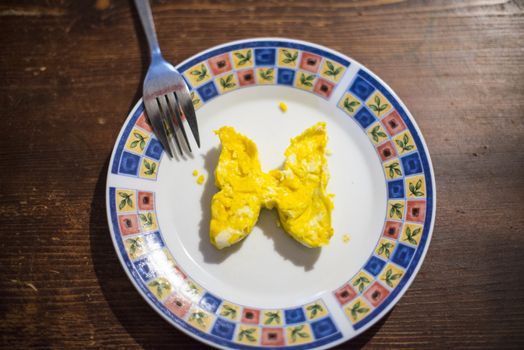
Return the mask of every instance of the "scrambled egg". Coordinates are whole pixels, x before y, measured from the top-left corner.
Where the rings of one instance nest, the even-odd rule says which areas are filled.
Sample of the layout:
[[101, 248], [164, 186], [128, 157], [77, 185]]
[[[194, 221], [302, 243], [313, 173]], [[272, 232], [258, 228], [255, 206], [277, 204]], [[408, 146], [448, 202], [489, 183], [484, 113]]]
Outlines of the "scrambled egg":
[[257, 222], [261, 207], [269, 209], [276, 207], [281, 225], [294, 239], [309, 247], [317, 247], [327, 244], [333, 233], [331, 222], [331, 212], [333, 208], [332, 195], [325, 192], [329, 176], [325, 154], [327, 139], [325, 123], [318, 123], [291, 140], [291, 144], [285, 152], [286, 159], [283, 169], [264, 173], [259, 162], [257, 148], [253, 141], [238, 133], [231, 127], [223, 127], [216, 132], [222, 142], [222, 149], [215, 173], [216, 186], [221, 190], [212, 199], [211, 207], [210, 240], [218, 249], [230, 246], [246, 237]]
[[198, 175], [197, 182], [200, 186], [201, 185], [204, 183], [205, 179], [206, 178], [202, 175], [200, 175], [199, 177]]

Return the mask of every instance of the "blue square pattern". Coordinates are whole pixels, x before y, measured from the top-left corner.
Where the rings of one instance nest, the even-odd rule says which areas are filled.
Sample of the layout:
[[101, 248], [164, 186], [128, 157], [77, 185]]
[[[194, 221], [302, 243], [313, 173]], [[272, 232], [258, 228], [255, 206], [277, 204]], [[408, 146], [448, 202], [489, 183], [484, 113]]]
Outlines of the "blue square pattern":
[[163, 248], [165, 244], [162, 239], [159, 232], [158, 231], [150, 234], [148, 234], [144, 236], [143, 237], [144, 240], [146, 245], [150, 251]]
[[228, 340], [232, 340], [235, 328], [235, 323], [224, 320], [225, 319], [218, 318], [215, 323], [213, 328], [211, 331], [212, 334], [221, 338], [227, 339]]
[[277, 80], [278, 84], [285, 85], [293, 85], [295, 73], [295, 71], [291, 69], [279, 68], [278, 71], [278, 75]]
[[119, 168], [119, 173], [136, 176], [138, 173], [139, 165], [140, 161], [140, 157], [137, 155], [132, 154], [128, 152], [123, 152]]
[[405, 176], [406, 176], [423, 172], [422, 171], [422, 165], [419, 156], [418, 152], [409, 155], [401, 158]]
[[365, 108], [361, 108], [355, 115], [354, 117], [361, 126], [365, 129], [370, 125], [376, 121], [376, 117], [370, 112]]
[[160, 158], [163, 151], [163, 148], [159, 141], [155, 138], [151, 138], [151, 140], [149, 143], [145, 154], [149, 157], [158, 161]]
[[209, 293], [205, 293], [200, 302], [200, 306], [204, 309], [210, 312], [215, 313], [219, 306], [221, 302], [221, 300]]
[[302, 308], [298, 308], [294, 309], [284, 310], [285, 316], [286, 324], [293, 324], [303, 322], [305, 321], [305, 316], [303, 311]]
[[275, 49], [271, 48], [261, 48], [259, 49], [255, 49], [255, 63], [257, 66], [264, 65], [275, 65]]
[[365, 80], [359, 76], [357, 76], [349, 90], [363, 101], [367, 100], [368, 97], [374, 92], [375, 88], [369, 83]]
[[408, 266], [415, 252], [415, 249], [413, 248], [400, 243], [395, 250], [395, 252], [392, 258], [392, 261], [397, 264], [405, 268]]
[[371, 274], [376, 277], [382, 270], [386, 263], [382, 260], [374, 256], [372, 256], [364, 267], [365, 270]]
[[209, 100], [218, 95], [218, 92], [215, 85], [213, 81], [211, 81], [200, 87], [197, 90], [203, 101], [205, 102]]
[[311, 323], [311, 327], [316, 339], [322, 338], [328, 336], [337, 332], [338, 331], [333, 321], [332, 321], [330, 317], [328, 317]]
[[392, 181], [388, 182], [388, 194], [390, 199], [403, 198], [404, 196], [404, 183], [402, 179], [400, 180]]
[[157, 275], [155, 271], [152, 267], [152, 265], [148, 258], [147, 257], [142, 259], [141, 259], [134, 262], [135, 267], [139, 274], [142, 279], [146, 282], [156, 277]]

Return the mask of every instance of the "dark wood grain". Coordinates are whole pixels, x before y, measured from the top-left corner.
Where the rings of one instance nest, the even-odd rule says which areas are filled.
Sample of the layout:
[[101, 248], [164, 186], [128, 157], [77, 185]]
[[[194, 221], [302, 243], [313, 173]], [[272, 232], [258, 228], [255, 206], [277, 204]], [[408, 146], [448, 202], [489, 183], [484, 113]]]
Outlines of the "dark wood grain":
[[[388, 316], [361, 336], [339, 348], [354, 347], [383, 348], [524, 348], [524, 158], [522, 148], [524, 136], [524, 2], [503, 0], [429, 1], [372, 0], [362, 1], [154, 1], [153, 10], [161, 44], [170, 60], [177, 62], [211, 46], [231, 40], [259, 36], [282, 36], [312, 41], [346, 53], [376, 72], [399, 94], [415, 116], [430, 148], [437, 178], [438, 206], [434, 236], [425, 262], [412, 287]], [[204, 347], [164, 322], [139, 296], [119, 265], [107, 230], [104, 203], [105, 174], [109, 155], [123, 119], [137, 98], [147, 59], [135, 12], [127, 1], [1, 1], [0, 8], [0, 101], [2, 121], [0, 136], [0, 272], [0, 341], [4, 348], [166, 348], [187, 349]]]

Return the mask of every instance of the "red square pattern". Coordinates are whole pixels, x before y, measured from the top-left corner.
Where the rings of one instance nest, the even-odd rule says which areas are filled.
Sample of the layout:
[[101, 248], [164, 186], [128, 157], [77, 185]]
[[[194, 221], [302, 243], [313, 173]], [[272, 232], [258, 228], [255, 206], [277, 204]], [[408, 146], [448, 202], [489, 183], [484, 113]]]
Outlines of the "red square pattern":
[[388, 141], [377, 147], [378, 152], [380, 157], [383, 161], [396, 157], [397, 154], [395, 148], [391, 142], [392, 141]]
[[397, 239], [399, 236], [401, 228], [402, 223], [401, 222], [391, 221], [387, 221], [384, 227], [384, 229], [383, 236], [388, 238]]
[[149, 131], [147, 132], [152, 132], [152, 129], [146, 116], [145, 117], [145, 113], [142, 113], [138, 119], [136, 123], [136, 125], [143, 129]]
[[314, 87], [314, 92], [317, 94], [326, 98], [329, 98], [332, 92], [334, 87], [333, 83], [321, 78], [319, 79], [318, 79]]
[[335, 295], [340, 304], [343, 305], [355, 298], [357, 294], [356, 293], [348, 284], [347, 284], [335, 291]]
[[283, 329], [281, 328], [264, 328], [263, 327], [262, 332], [261, 344], [267, 346], [280, 346], [284, 345], [284, 336]]
[[300, 66], [301, 69], [309, 71], [315, 73], [319, 70], [321, 59], [321, 57], [312, 53], [304, 52], [303, 51], [301, 59]]
[[154, 210], [154, 194], [151, 192], [145, 192], [139, 191], [138, 194], [138, 206], [139, 210]]
[[391, 136], [393, 136], [401, 132], [406, 129], [406, 126], [404, 122], [396, 110], [395, 110], [389, 114], [384, 118], [382, 119], [382, 123], [383, 125]]
[[407, 212], [406, 219], [407, 221], [420, 222], [424, 222], [426, 215], [426, 201], [414, 200], [412, 201], [408, 201], [407, 204]]
[[167, 299], [165, 303], [166, 307], [177, 316], [181, 318], [183, 318], [187, 313], [191, 306], [191, 301], [188, 299], [182, 296], [183, 295], [174, 294]]
[[259, 322], [260, 315], [260, 311], [255, 309], [251, 309], [245, 308], [243, 309], [242, 318], [242, 323], [258, 324]]
[[236, 73], [238, 74], [239, 84], [242, 86], [251, 85], [255, 84], [255, 77], [253, 69], [247, 69]]
[[232, 68], [231, 62], [228, 53], [226, 53], [210, 58], [208, 61], [211, 70], [215, 76], [220, 74], [231, 70]]
[[368, 301], [369, 300], [371, 304], [375, 307], [382, 303], [383, 300], [389, 295], [389, 291], [384, 287], [377, 282], [374, 282], [367, 290], [364, 294], [364, 295]]
[[139, 233], [139, 228], [138, 219], [137, 215], [121, 215], [119, 216], [118, 217], [118, 221], [121, 233], [124, 236]]

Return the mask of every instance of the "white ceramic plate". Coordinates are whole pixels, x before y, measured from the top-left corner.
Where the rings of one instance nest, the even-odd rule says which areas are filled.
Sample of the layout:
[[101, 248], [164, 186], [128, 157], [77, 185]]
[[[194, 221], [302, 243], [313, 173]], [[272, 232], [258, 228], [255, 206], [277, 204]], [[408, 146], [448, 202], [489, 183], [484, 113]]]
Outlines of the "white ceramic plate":
[[[189, 157], [169, 160], [152, 133], [144, 115], [141, 100], [131, 111], [117, 139], [110, 162], [107, 183], [107, 210], [111, 234], [119, 257], [132, 282], [148, 303], [168, 321], [184, 332], [210, 345], [222, 348], [262, 348], [283, 347], [295, 349], [327, 348], [348, 340], [367, 329], [389, 311], [407, 289], [419, 269], [429, 244], [435, 215], [435, 184], [429, 155], [421, 134], [407, 109], [389, 87], [363, 66], [342, 54], [314, 44], [287, 39], [251, 39], [221, 45], [198, 54], [178, 66], [191, 87], [198, 118], [202, 146]], [[283, 153], [290, 139], [318, 121], [327, 122], [330, 155], [328, 161], [331, 178], [328, 188], [335, 195], [333, 217], [334, 234], [329, 245], [320, 249], [309, 249], [296, 242], [276, 225], [276, 212], [263, 210], [255, 230], [240, 244], [218, 252], [209, 242], [210, 199], [216, 191], [213, 175], [220, 149], [219, 141], [213, 131], [225, 125], [231, 125], [257, 143], [264, 171], [279, 167], [284, 159]], [[198, 186], [193, 169], [206, 176], [205, 184]], [[289, 106], [285, 114], [277, 107], [282, 100]]]

